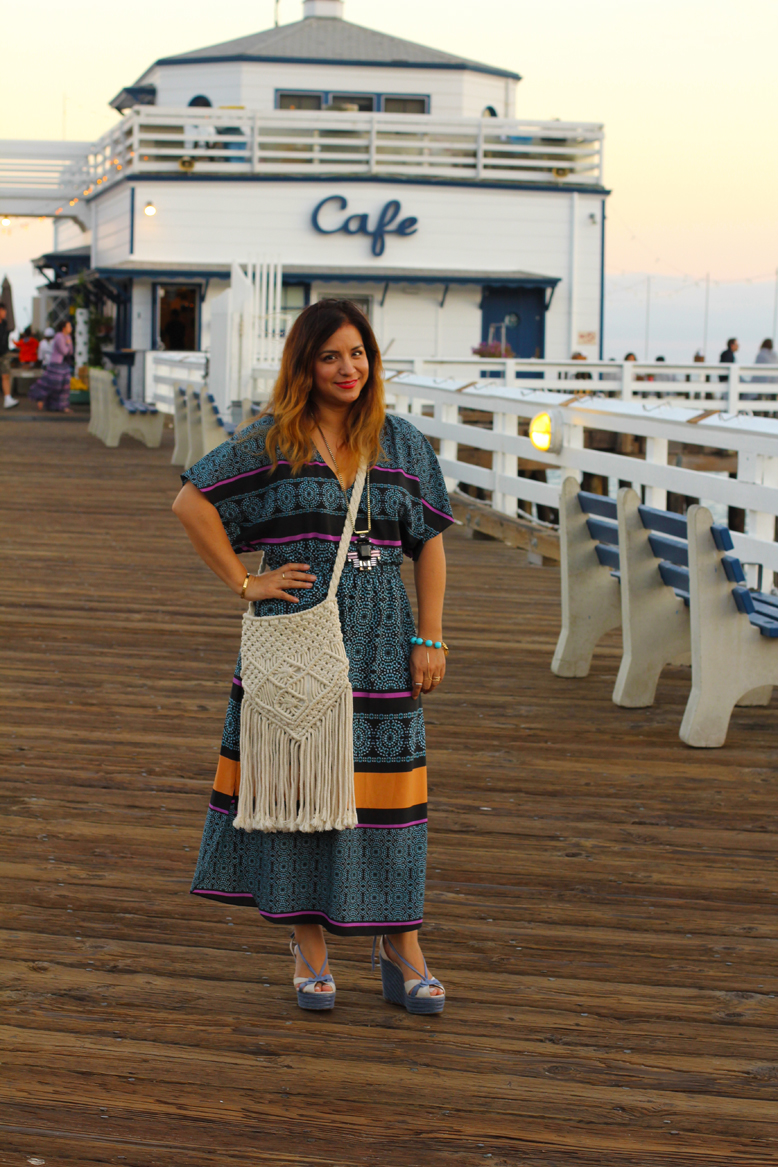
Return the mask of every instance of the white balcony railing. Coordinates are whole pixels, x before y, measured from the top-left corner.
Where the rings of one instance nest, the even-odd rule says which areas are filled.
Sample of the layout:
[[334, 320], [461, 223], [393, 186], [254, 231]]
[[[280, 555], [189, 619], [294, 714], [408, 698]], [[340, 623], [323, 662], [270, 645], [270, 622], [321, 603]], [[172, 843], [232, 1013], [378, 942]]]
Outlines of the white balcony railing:
[[602, 181], [603, 128], [600, 124], [362, 113], [274, 110], [268, 112], [142, 106], [135, 108], [95, 143], [0, 140], [0, 196], [5, 210], [15, 214], [40, 213], [78, 216], [83, 201], [126, 174], [269, 175], [358, 175], [454, 178], [474, 182], [531, 182], [558, 186], [599, 185]]

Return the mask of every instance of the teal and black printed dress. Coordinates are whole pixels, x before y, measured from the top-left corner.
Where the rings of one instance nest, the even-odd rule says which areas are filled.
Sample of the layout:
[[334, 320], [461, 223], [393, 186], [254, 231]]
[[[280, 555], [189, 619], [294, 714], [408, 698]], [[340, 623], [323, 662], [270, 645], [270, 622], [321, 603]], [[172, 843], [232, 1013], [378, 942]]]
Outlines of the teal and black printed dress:
[[[331, 932], [345, 935], [416, 930], [422, 925], [427, 843], [427, 794], [425, 736], [421, 700], [412, 700], [409, 658], [414, 622], [400, 572], [404, 555], [417, 558], [425, 542], [443, 532], [453, 521], [447, 492], [436, 456], [425, 437], [405, 417], [389, 414], [381, 437], [384, 455], [370, 473], [372, 524], [371, 541], [381, 554], [372, 571], [361, 571], [347, 561], [337, 595], [354, 701], [355, 785], [358, 825], [355, 829], [308, 834], [247, 832], [233, 828], [240, 777], [241, 668], [238, 660], [226, 717], [219, 761], [191, 891], [198, 896], [256, 907], [265, 920], [282, 923], [318, 923]], [[267, 416], [242, 433], [249, 440], [224, 442], [184, 474], [217, 509], [233, 548], [239, 553], [263, 550], [268, 571], [290, 562], [308, 563], [317, 578], [312, 589], [298, 591], [301, 610], [325, 599], [345, 518], [346, 500], [335, 476], [318, 454], [295, 478], [284, 460], [271, 473], [263, 439], [272, 420]], [[267, 599], [254, 605], [257, 616], [289, 612], [288, 602]], [[363, 491], [356, 527], [366, 527], [367, 490]]]

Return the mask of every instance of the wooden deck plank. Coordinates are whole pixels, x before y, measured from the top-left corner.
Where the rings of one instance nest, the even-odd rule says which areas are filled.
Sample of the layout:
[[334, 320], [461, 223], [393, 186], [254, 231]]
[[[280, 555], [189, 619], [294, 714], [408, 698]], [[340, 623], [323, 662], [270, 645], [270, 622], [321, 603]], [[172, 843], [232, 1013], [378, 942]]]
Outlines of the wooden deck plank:
[[426, 704], [431, 782], [426, 954], [451, 994], [441, 1018], [412, 1018], [382, 1003], [366, 940], [331, 938], [340, 999], [332, 1016], [307, 1018], [294, 1005], [285, 933], [256, 921], [256, 913], [196, 901], [188, 895], [239, 637], [240, 608], [196, 560], [169, 509], [178, 484], [168, 444], [153, 452], [127, 439], [114, 451], [87, 436], [83, 419], [33, 419], [18, 410], [0, 422], [0, 644], [0, 694], [7, 730], [0, 740], [0, 993], [0, 1165], [41, 1157], [49, 1164], [216, 1165], [497, 1164], [566, 1167], [750, 1167], [778, 1162], [778, 924], [777, 707], [737, 709], [725, 749], [689, 751], [677, 737], [689, 683], [688, 669], [667, 670], [650, 710], [619, 710], [609, 699], [621, 651], [617, 635], [607, 638], [586, 681], [561, 681], [548, 670], [559, 622], [557, 569], [528, 567], [523, 552], [451, 531], [447, 638], [452, 647], [446, 687]]

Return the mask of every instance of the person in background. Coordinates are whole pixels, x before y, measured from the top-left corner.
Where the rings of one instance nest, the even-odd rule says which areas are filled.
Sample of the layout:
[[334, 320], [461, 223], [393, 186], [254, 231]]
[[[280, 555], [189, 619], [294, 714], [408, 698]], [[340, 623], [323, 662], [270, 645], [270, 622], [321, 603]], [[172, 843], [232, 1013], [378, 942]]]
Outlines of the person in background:
[[[719, 359], [719, 363], [733, 364], [736, 363], [736, 354], [739, 348], [739, 343], [736, 338], [730, 338], [727, 342], [727, 346], [720, 355]], [[729, 379], [725, 376], [720, 376], [718, 381], [725, 382]]]
[[53, 346], [52, 342], [55, 335], [55, 330], [50, 327], [45, 329], [44, 335], [38, 346], [38, 359], [41, 365], [45, 369], [48, 365]]
[[[581, 380], [592, 380], [592, 374], [584, 371], [574, 373], [574, 379]], [[584, 353], [577, 351], [571, 354], [571, 360], [576, 361], [586, 361], [587, 359]]]
[[39, 342], [32, 332], [32, 326], [28, 325], [17, 340], [13, 342], [18, 352], [19, 361], [21, 365], [28, 365], [37, 363]]
[[[676, 380], [673, 375], [666, 373], [655, 373], [652, 379], [657, 382], [670, 382]], [[654, 359], [656, 363], [665, 363], [665, 356], [658, 356]]]
[[71, 338], [72, 326], [68, 319], [59, 329], [52, 343], [52, 350], [48, 365], [41, 378], [32, 385], [29, 392], [30, 399], [36, 401], [38, 410], [69, 413], [70, 383], [72, 368], [68, 358], [73, 354], [73, 346]]
[[624, 361], [636, 362], [637, 360], [636, 354], [633, 352], [628, 352], [625, 356]]
[[[756, 356], [754, 363], [759, 364], [774, 365], [778, 364], [778, 352], [776, 352], [771, 338], [764, 339]], [[769, 383], [774, 383], [778, 380], [778, 376], [752, 377], [752, 382]]]
[[4, 399], [4, 409], [12, 408], [20, 403], [11, 394], [11, 379], [12, 355], [9, 348], [9, 330], [7, 322], [7, 307], [0, 303], [0, 378], [2, 382], [2, 388]]
[[166, 325], [162, 332], [162, 339], [167, 350], [172, 351], [181, 351], [184, 345], [186, 336], [186, 325], [178, 308], [172, 308]]

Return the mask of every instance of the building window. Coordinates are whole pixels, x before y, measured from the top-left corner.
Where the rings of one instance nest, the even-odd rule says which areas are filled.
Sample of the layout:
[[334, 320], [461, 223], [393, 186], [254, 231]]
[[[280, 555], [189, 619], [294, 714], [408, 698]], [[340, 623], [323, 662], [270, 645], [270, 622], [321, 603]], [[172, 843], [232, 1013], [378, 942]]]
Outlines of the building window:
[[493, 106], [489, 105], [484, 108], [482, 112], [482, 117], [487, 118], [496, 118], [498, 115], [496, 110]]
[[351, 112], [372, 112], [375, 107], [375, 98], [371, 95], [349, 94], [333, 94], [330, 100], [329, 107], [335, 110], [343, 110]]
[[278, 96], [278, 108], [290, 110], [321, 110], [323, 105], [323, 95], [319, 93], [280, 93]]
[[282, 284], [281, 310], [286, 319], [283, 323], [282, 330], [284, 336], [300, 314], [310, 301], [310, 284], [298, 284], [292, 285]]
[[384, 96], [382, 103], [383, 112], [394, 114], [427, 114], [429, 110], [429, 98], [421, 96], [408, 97], [396, 96]]
[[155, 310], [154, 327], [156, 347], [174, 351], [196, 351], [198, 346], [198, 333], [200, 297], [200, 288], [196, 285], [155, 284], [154, 289]]
[[212, 102], [204, 95], [197, 95], [190, 100], [188, 104], [189, 107], [199, 107], [208, 108], [212, 107]]

